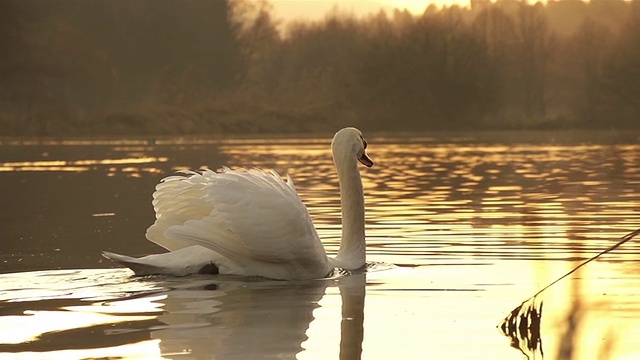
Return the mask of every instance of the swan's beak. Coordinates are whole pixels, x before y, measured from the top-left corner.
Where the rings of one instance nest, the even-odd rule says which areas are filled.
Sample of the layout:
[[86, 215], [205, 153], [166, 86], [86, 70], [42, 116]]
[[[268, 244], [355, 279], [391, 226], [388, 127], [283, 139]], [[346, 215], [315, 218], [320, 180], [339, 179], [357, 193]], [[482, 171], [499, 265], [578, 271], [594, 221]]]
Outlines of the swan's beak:
[[367, 152], [363, 152], [361, 156], [357, 159], [365, 166], [368, 167], [372, 167], [374, 164], [374, 162], [370, 159], [366, 153]]

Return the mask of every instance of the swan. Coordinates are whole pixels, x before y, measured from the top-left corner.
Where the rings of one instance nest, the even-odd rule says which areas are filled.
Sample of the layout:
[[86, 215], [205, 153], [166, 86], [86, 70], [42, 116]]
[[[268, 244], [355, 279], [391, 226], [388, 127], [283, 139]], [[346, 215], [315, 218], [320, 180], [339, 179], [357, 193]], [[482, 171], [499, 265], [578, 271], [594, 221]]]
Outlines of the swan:
[[102, 251], [103, 256], [128, 267], [137, 275], [161, 274], [183, 276], [194, 273], [214, 273], [262, 277], [281, 280], [324, 278], [336, 268], [355, 271], [366, 264], [365, 238], [364, 199], [363, 187], [357, 163], [370, 167], [375, 163], [366, 154], [367, 143], [358, 129], [348, 126], [335, 133], [331, 144], [333, 159], [339, 180], [342, 217], [342, 235], [339, 250], [335, 257], [328, 257], [318, 235], [308, 211], [298, 195], [292, 181], [287, 175], [286, 181], [274, 171], [224, 169], [217, 171], [208, 170], [186, 171], [164, 178], [156, 187], [152, 198], [157, 220], [146, 231], [146, 238], [170, 251], [138, 258]]

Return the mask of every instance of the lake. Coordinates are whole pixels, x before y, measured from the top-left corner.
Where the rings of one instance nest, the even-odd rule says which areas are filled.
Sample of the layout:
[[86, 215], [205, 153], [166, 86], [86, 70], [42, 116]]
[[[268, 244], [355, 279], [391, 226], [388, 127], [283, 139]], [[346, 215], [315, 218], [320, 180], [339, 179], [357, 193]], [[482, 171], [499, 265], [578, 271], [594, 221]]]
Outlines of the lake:
[[526, 359], [637, 359], [640, 355], [640, 239], [633, 239], [549, 288], [535, 299], [542, 303], [539, 336], [510, 339], [499, 330], [500, 323], [514, 308], [575, 266], [617, 242], [623, 235], [640, 227], [640, 133], [607, 131], [444, 133], [418, 135], [369, 134], [365, 131], [374, 168], [361, 168], [366, 200], [368, 271], [316, 280], [288, 282], [215, 275], [131, 277], [131, 272], [101, 257], [101, 250], [140, 256], [163, 251], [144, 238], [145, 229], [154, 222], [151, 195], [158, 180], [180, 169], [229, 166], [272, 168], [293, 178], [329, 253], [337, 252], [340, 235], [339, 195], [329, 147], [332, 135], [313, 137], [245, 138], [187, 138], [36, 140], [3, 140], [0, 144], [0, 183], [2, 187], [0, 267], [0, 359], [147, 358], [196, 359]]

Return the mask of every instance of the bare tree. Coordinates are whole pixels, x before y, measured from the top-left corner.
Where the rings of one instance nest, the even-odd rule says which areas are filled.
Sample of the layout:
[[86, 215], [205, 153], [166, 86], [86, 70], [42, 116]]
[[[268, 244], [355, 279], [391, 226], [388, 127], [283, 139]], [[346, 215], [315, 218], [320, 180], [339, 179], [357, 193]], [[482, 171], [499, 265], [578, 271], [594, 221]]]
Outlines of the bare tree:
[[517, 52], [517, 57], [519, 73], [522, 83], [523, 107], [526, 118], [530, 121], [543, 119], [546, 115], [547, 101], [546, 97], [547, 77], [547, 71], [550, 60], [553, 37], [543, 12], [544, 8], [541, 3], [531, 6], [525, 3], [520, 3], [516, 28], [516, 33], [518, 41]]

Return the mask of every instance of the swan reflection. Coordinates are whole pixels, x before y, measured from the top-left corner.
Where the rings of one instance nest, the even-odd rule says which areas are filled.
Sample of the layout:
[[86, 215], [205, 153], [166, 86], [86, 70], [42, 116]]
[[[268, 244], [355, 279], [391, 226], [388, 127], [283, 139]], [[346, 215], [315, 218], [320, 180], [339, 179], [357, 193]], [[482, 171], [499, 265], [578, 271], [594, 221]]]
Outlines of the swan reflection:
[[[0, 297], [0, 359], [81, 358], [106, 357], [116, 354], [124, 357], [141, 355], [168, 358], [187, 356], [194, 359], [215, 357], [225, 359], [276, 358], [298, 358], [318, 339], [309, 339], [309, 326], [325, 334], [324, 338], [338, 345], [337, 337], [340, 333], [340, 359], [358, 359], [362, 351], [364, 302], [366, 277], [363, 273], [318, 280], [293, 281], [253, 280], [231, 276], [194, 276], [179, 278], [151, 277], [131, 279], [129, 271], [100, 269], [7, 274], [0, 276], [0, 287], [5, 290]], [[342, 316], [341, 324], [334, 320], [315, 322], [314, 312], [321, 307], [322, 298], [335, 296], [339, 290]], [[30, 280], [32, 286], [20, 291], [19, 287]]]
[[[212, 354], [224, 359], [243, 359], [260, 357], [293, 358], [304, 350], [303, 343], [308, 340], [307, 332], [314, 318], [313, 311], [320, 307], [319, 303], [330, 286], [338, 286], [342, 301], [340, 358], [359, 359], [362, 350], [365, 285], [365, 274], [354, 275], [331, 279], [287, 282], [266, 280], [244, 281], [226, 277], [186, 282], [180, 279], [169, 279], [159, 285], [171, 288], [161, 302], [166, 312], [157, 318], [162, 324], [151, 329], [151, 338], [159, 340], [160, 352], [166, 357], [188, 354], [191, 358], [210, 358]], [[329, 332], [337, 331], [337, 323], [334, 329], [325, 329]]]

